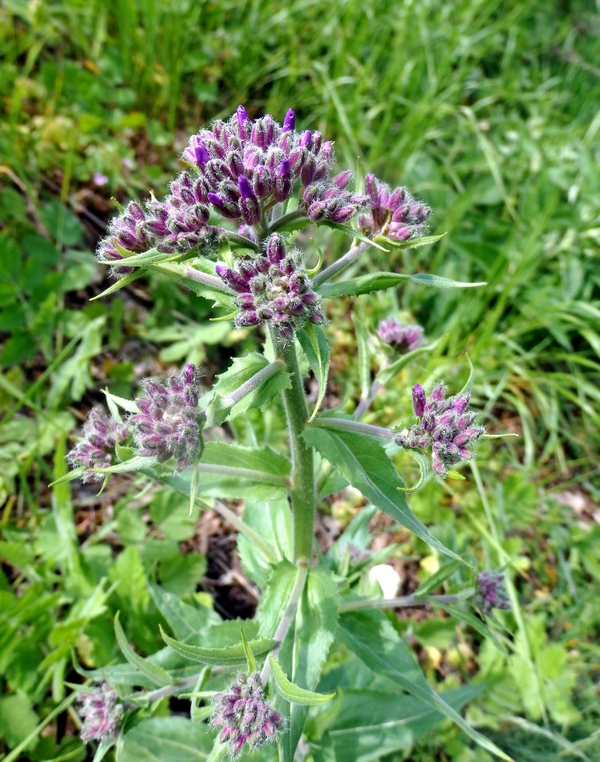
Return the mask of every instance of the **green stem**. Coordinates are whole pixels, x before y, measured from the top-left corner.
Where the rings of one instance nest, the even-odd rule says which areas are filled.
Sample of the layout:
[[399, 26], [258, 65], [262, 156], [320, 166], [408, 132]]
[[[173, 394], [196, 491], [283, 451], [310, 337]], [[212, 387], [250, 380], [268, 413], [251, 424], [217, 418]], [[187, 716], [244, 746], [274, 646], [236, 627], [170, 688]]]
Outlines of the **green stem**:
[[280, 560], [277, 556], [258, 534], [253, 530], [235, 513], [221, 502], [215, 499], [213, 508], [232, 524], [239, 532], [243, 534], [254, 544], [257, 549], [261, 550], [270, 563], [275, 564]]
[[375, 608], [380, 609], [409, 608], [427, 605], [431, 603], [455, 603], [461, 600], [458, 595], [438, 595], [422, 597], [418, 598], [412, 595], [386, 599], [373, 599], [352, 601], [340, 604], [338, 608], [338, 613], [343, 613], [363, 609]]
[[312, 282], [315, 287], [330, 280], [334, 277], [342, 272], [357, 260], [372, 244], [366, 242], [362, 242], [353, 247], [344, 255], [318, 274]]
[[311, 425], [321, 428], [337, 430], [366, 435], [387, 440], [393, 440], [396, 434], [388, 429], [358, 422], [359, 421], [337, 418], [326, 418], [322, 417], [313, 421]]
[[278, 373], [285, 368], [285, 363], [281, 360], [277, 360], [263, 368], [229, 395], [223, 399], [222, 403], [224, 408], [232, 407], [246, 396], [251, 393], [267, 380]]
[[269, 228], [269, 232], [275, 232], [290, 223], [302, 219], [307, 219], [305, 213], [299, 210], [295, 210], [286, 214], [285, 214], [276, 220], [271, 224]]
[[293, 557], [296, 564], [303, 559], [310, 564], [312, 554], [316, 501], [313, 454], [312, 449], [306, 445], [302, 437], [308, 418], [308, 410], [294, 342], [283, 343], [279, 342], [278, 348], [286, 365], [291, 381], [291, 388], [283, 390], [283, 399], [287, 423], [292, 464], [290, 493], [293, 515], [294, 528], [293, 543]]

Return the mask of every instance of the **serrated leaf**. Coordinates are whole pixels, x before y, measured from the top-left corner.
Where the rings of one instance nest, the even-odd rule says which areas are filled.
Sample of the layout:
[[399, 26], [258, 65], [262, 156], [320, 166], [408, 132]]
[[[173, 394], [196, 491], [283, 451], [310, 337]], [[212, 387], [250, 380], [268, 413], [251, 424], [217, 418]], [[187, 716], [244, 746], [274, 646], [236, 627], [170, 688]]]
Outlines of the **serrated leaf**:
[[335, 697], [336, 693], [326, 694], [321, 694], [301, 688], [289, 681], [276, 659], [272, 655], [268, 657], [273, 679], [273, 684], [277, 693], [288, 702], [307, 706], [311, 706], [323, 703], [331, 700]]
[[177, 639], [182, 640], [195, 635], [203, 635], [214, 625], [220, 623], [221, 619], [219, 615], [208, 607], [197, 608], [183, 602], [176, 596], [164, 590], [159, 586], [151, 582], [148, 585], [153, 601], [169, 625]]
[[135, 653], [129, 644], [119, 620], [119, 612], [116, 613], [114, 621], [115, 634], [117, 639], [118, 644], [124, 656], [128, 662], [158, 686], [163, 687], [174, 684], [174, 680], [168, 672], [157, 665], [152, 663]]
[[[246, 663], [246, 655], [244, 645], [240, 644], [221, 648], [206, 648], [185, 644], [171, 638], [161, 629], [161, 635], [163, 639], [176, 653], [198, 663], [217, 666], [235, 666]], [[262, 656], [274, 648], [276, 644], [273, 639], [260, 638], [250, 641], [247, 645], [255, 656]]]
[[483, 286], [487, 285], [487, 282], [461, 282], [437, 275], [422, 273], [418, 273], [409, 276], [410, 280], [421, 285], [442, 289], [457, 288], [469, 288]]
[[491, 741], [470, 726], [458, 712], [446, 703], [442, 697], [429, 685], [416, 660], [384, 614], [379, 611], [361, 611], [342, 614], [337, 632], [337, 638], [372, 670], [377, 674], [389, 679], [401, 688], [452, 720], [473, 740], [483, 748], [509, 762], [514, 761]]
[[407, 280], [412, 276], [405, 274], [386, 272], [376, 272], [334, 283], [327, 283], [317, 286], [316, 290], [323, 298], [333, 298], [341, 296], [356, 296], [370, 293], [379, 290], [385, 290], [394, 287]]
[[397, 487], [404, 488], [404, 483], [397, 473], [391, 461], [377, 440], [366, 435], [314, 427], [302, 433], [306, 442], [313, 447], [336, 468], [349, 483], [357, 489], [374, 505], [415, 534], [436, 550], [462, 562], [467, 563], [431, 534], [425, 526], [414, 514], [408, 505], [406, 497]]
[[305, 353], [318, 384], [318, 395], [310, 420], [311, 422], [320, 408], [326, 392], [330, 360], [329, 343], [323, 330], [320, 326], [316, 326], [311, 323], [307, 323], [297, 334], [298, 339]]

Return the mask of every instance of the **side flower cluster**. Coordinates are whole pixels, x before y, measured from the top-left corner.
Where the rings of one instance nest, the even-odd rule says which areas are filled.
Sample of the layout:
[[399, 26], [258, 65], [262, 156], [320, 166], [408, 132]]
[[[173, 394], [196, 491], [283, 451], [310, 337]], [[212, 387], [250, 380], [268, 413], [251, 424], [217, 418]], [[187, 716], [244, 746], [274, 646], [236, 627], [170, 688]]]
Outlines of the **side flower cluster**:
[[116, 737], [123, 712], [123, 707], [118, 702], [118, 693], [105, 682], [100, 686], [92, 690], [81, 692], [78, 697], [79, 711], [83, 718], [83, 722], [80, 734], [81, 739], [86, 743], [92, 740], [98, 741]]
[[214, 698], [214, 708], [211, 720], [212, 727], [220, 728], [220, 742], [230, 742], [229, 750], [232, 757], [237, 757], [245, 745], [252, 749], [256, 749], [268, 742], [274, 741], [284, 728], [284, 719], [280, 713], [274, 710], [265, 698], [259, 672], [248, 675], [240, 673], [235, 682], [225, 691], [217, 694]]
[[265, 252], [257, 254], [252, 260], [241, 261], [235, 270], [221, 263], [217, 264], [216, 271], [222, 281], [236, 292], [235, 303], [241, 310], [235, 321], [238, 327], [270, 323], [275, 328], [282, 339], [289, 340], [293, 338], [294, 331], [308, 320], [314, 323], [321, 323], [326, 319], [320, 310], [321, 298], [312, 290], [312, 284], [304, 268], [301, 253], [297, 251], [286, 253], [281, 236], [274, 234], [267, 238]]
[[476, 413], [467, 409], [470, 401], [470, 394], [460, 394], [453, 397], [447, 397], [447, 389], [441, 382], [433, 390], [428, 400], [422, 387], [418, 384], [412, 389], [413, 408], [419, 422], [396, 436], [393, 441], [401, 447], [430, 449], [432, 453], [432, 467], [437, 474], [444, 477], [452, 467], [464, 460], [468, 460], [473, 456], [472, 447], [484, 432], [484, 428], [475, 423]]
[[493, 609], [506, 610], [510, 610], [510, 601], [505, 586], [503, 574], [489, 571], [483, 571], [478, 575], [477, 584], [477, 591], [473, 599], [475, 604], [483, 614], [489, 615]]
[[130, 433], [128, 425], [116, 421], [96, 407], [90, 411], [82, 432], [82, 438], [69, 453], [67, 457], [69, 463], [73, 468], [84, 467], [88, 469], [83, 476], [83, 481], [103, 481], [104, 475], [90, 470], [100, 468], [109, 468], [112, 464], [114, 451], [117, 443], [125, 442], [128, 438]]
[[399, 353], [404, 354], [425, 345], [424, 334], [424, 330], [420, 325], [414, 324], [405, 325], [394, 318], [389, 318], [380, 322], [377, 332], [381, 340], [386, 344], [390, 345]]
[[431, 211], [428, 206], [415, 200], [406, 188], [400, 187], [394, 189], [371, 174], [366, 174], [364, 184], [364, 192], [368, 198], [369, 209], [358, 216], [358, 227], [364, 234], [380, 235], [401, 242], [422, 234], [426, 222]]
[[348, 221], [356, 214], [358, 209], [367, 206], [369, 199], [365, 196], [351, 193], [346, 189], [352, 178], [352, 174], [349, 170], [335, 176], [330, 182], [314, 183], [305, 189], [303, 197], [303, 207], [311, 221], [318, 222], [327, 219], [337, 223], [344, 223]]
[[135, 399], [140, 412], [129, 417], [138, 456], [156, 456], [159, 462], [164, 462], [171, 457], [175, 458], [178, 471], [194, 463], [203, 450], [203, 442], [201, 434], [201, 414], [198, 410], [199, 388], [199, 371], [193, 364], [187, 364], [182, 371], [172, 376], [164, 384], [149, 379], [144, 382], [144, 395]]

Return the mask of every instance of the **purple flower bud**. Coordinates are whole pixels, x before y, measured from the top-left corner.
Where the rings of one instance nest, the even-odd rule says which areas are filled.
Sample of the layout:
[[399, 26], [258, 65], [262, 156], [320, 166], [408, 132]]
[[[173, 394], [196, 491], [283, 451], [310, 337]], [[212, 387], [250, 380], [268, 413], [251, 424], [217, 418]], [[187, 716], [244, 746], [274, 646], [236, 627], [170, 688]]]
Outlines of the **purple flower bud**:
[[199, 167], [203, 167], [210, 159], [210, 156], [206, 147], [202, 140], [199, 138], [194, 146], [194, 152], [197, 163]]
[[462, 395], [458, 395], [453, 399], [452, 404], [452, 409], [459, 413], [463, 413], [467, 409], [470, 399], [468, 394], [464, 394]]
[[272, 234], [267, 241], [266, 249], [269, 260], [273, 265], [280, 263], [285, 257], [285, 250], [281, 236], [278, 234]]
[[503, 574], [484, 571], [478, 575], [477, 584], [477, 591], [473, 601], [483, 614], [489, 615], [494, 608], [501, 610], [510, 610], [510, 600], [506, 591]]
[[249, 181], [245, 176], [242, 175], [238, 177], [238, 186], [240, 194], [243, 199], [249, 199], [256, 200], [252, 187]]
[[104, 682], [100, 687], [87, 691], [82, 691], [77, 698], [80, 713], [83, 718], [83, 722], [80, 734], [81, 739], [86, 743], [91, 740], [101, 741], [105, 739], [108, 740], [116, 737], [123, 712], [123, 707], [118, 701], [118, 693]]
[[274, 182], [270, 172], [264, 165], [260, 165], [255, 168], [253, 180], [253, 189], [256, 195], [260, 198], [265, 198], [269, 196], [273, 190]]
[[129, 436], [129, 430], [127, 425], [108, 417], [99, 408], [95, 408], [90, 411], [82, 432], [83, 437], [68, 454], [67, 460], [74, 469], [82, 466], [87, 469], [82, 478], [83, 482], [92, 481], [104, 481], [105, 475], [90, 470], [96, 468], [107, 468], [112, 465], [113, 455], [116, 445], [121, 442], [125, 442]]
[[250, 121], [246, 110], [243, 105], [239, 105], [236, 111], [236, 115], [239, 127], [243, 129], [244, 123], [245, 123]]
[[312, 144], [312, 134], [310, 130], [305, 130], [302, 134], [299, 140], [299, 144], [304, 147], [310, 149]]
[[294, 131], [295, 123], [295, 113], [293, 109], [289, 109], [286, 114], [283, 122], [282, 129], [283, 132]]
[[424, 414], [426, 401], [426, 396], [424, 391], [422, 387], [418, 384], [413, 387], [412, 391], [413, 407], [415, 414], [418, 418], [422, 418]]

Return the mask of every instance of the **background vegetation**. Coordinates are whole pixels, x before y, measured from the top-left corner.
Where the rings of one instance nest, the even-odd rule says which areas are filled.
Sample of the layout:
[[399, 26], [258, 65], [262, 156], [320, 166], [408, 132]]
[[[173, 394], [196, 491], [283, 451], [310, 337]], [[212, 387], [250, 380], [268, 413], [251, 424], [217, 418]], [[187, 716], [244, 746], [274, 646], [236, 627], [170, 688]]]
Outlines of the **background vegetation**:
[[[479, 471], [465, 470], [467, 482], [432, 483], [412, 501], [414, 509], [452, 547], [476, 553], [480, 565], [506, 569], [515, 608], [500, 623], [513, 642], [510, 659], [444, 619], [399, 620], [433, 681], [451, 688], [471, 678], [486, 685], [468, 715], [518, 760], [598, 760], [600, 585], [599, 429], [600, 365], [600, 131], [599, 8], [590, 0], [419, 0], [290, 0], [286, 4], [269, 0], [56, 0], [52, 2], [5, 0], [0, 9], [0, 522], [0, 749], [10, 751], [46, 719], [46, 729], [29, 743], [22, 760], [84, 760], [73, 713], [54, 711], [67, 694], [63, 680], [80, 681], [72, 668], [71, 647], [86, 667], [102, 666], [118, 654], [110, 620], [120, 608], [127, 632], [142, 653], [155, 651], [160, 618], [151, 580], [196, 606], [208, 603], [196, 584], [206, 569], [206, 541], [180, 501], [125, 478], [113, 480], [99, 498], [90, 487], [46, 486], [64, 471], [70, 437], [105, 388], [130, 397], [141, 379], [187, 361], [202, 363], [208, 383], [220, 365], [253, 341], [227, 323], [208, 323], [209, 305], [168, 283], [139, 281], [110, 300], [88, 301], [108, 284], [92, 255], [117, 200], [164, 194], [188, 135], [243, 103], [252, 117], [268, 111], [280, 119], [291, 105], [302, 128], [319, 129], [335, 141], [340, 163], [363, 166], [393, 184], [405, 184], [434, 209], [431, 233], [448, 232], [440, 244], [411, 251], [405, 260], [385, 264], [487, 283], [484, 288], [443, 292], [410, 286], [366, 305], [359, 299], [329, 316], [338, 347], [331, 402], [359, 398], [345, 371], [356, 351], [350, 308], [369, 331], [395, 309], [412, 315], [439, 344], [418, 368], [381, 392], [372, 419], [387, 424], [407, 416], [412, 383], [442, 378], [458, 391], [467, 374], [466, 351], [477, 370], [474, 393], [490, 431], [520, 434], [480, 448]], [[410, 751], [411, 760], [488, 760], [451, 727], [443, 726]], [[399, 538], [405, 589], [437, 568], [437, 559], [410, 560], [425, 550], [413, 538]], [[341, 499], [327, 508], [339, 525], [348, 521], [356, 507]], [[338, 244], [334, 235], [324, 241], [332, 258]]]

